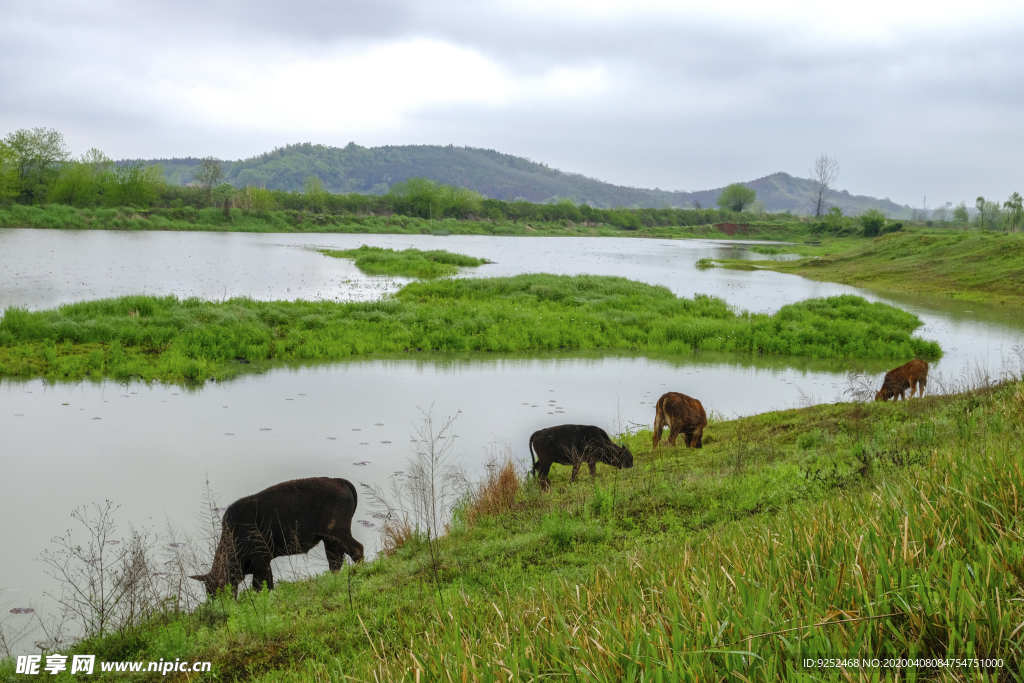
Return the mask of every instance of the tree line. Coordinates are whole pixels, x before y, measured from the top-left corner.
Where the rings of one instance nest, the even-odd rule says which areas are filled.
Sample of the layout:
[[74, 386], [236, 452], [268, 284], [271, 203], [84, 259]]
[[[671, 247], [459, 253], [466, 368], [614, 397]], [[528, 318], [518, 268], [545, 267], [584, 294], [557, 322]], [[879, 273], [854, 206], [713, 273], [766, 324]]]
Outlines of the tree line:
[[[412, 178], [393, 184], [385, 194], [333, 193], [326, 190], [320, 177], [307, 176], [302, 191], [269, 190], [252, 185], [237, 188], [225, 182], [223, 163], [209, 156], [195, 167], [192, 181], [187, 186], [167, 184], [161, 167], [138, 161], [116, 162], [95, 148], [74, 159], [61, 133], [51, 127], [15, 130], [0, 140], [0, 205], [13, 203], [37, 205], [64, 204], [80, 208], [109, 207], [131, 207], [137, 210], [222, 207], [226, 213], [234, 208], [261, 213], [278, 210], [312, 212], [316, 214], [401, 215], [431, 219], [468, 219], [525, 222], [571, 222], [577, 224], [606, 224], [633, 231], [643, 227], [688, 226], [752, 220], [793, 220], [786, 214], [770, 216], [761, 211], [750, 212], [756, 201], [756, 191], [738, 182], [725, 187], [716, 200], [717, 208], [597, 208], [563, 198], [540, 204], [521, 199], [511, 201], [487, 198], [476, 191], [423, 178]], [[979, 196], [972, 211], [963, 202], [949, 213], [943, 207], [919, 218], [934, 223], [976, 224], [982, 229], [1019, 230], [1024, 218], [1021, 196], [1016, 192], [1003, 204]], [[824, 154], [816, 161], [818, 232], [837, 232], [850, 226], [837, 208], [826, 204], [839, 164]], [[885, 232], [886, 218], [874, 210], [861, 217], [865, 234]]]
[[109, 207], [131, 207], [138, 210], [157, 208], [236, 208], [262, 213], [275, 210], [312, 212], [322, 214], [403, 215], [431, 219], [469, 219], [606, 224], [629, 230], [656, 226], [709, 224], [732, 220], [753, 201], [754, 192], [740, 185], [740, 198], [725, 192], [719, 209], [641, 208], [602, 209], [564, 199], [542, 204], [519, 199], [510, 201], [486, 198], [476, 191], [423, 178], [412, 178], [392, 185], [386, 194], [372, 195], [355, 193], [337, 194], [326, 191], [322, 180], [315, 176], [307, 177], [302, 191], [269, 190], [254, 186], [236, 188], [225, 182], [222, 163], [209, 156], [197, 166], [193, 182], [184, 186], [167, 184], [160, 166], [147, 166], [140, 161], [116, 162], [95, 148], [74, 159], [61, 133], [53, 129], [39, 128], [14, 131], [0, 141], [0, 202], [36, 205], [65, 204], [80, 208]]

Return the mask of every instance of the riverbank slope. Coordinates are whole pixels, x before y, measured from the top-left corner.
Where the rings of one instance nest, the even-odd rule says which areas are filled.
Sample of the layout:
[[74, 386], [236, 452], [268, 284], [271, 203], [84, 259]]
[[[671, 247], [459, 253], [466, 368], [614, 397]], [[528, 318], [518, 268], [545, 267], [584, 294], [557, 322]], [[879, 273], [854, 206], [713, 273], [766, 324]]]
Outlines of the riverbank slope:
[[[800, 275], [814, 280], [835, 282], [869, 289], [946, 295], [952, 298], [1017, 306], [1024, 305], [1024, 234], [914, 228], [885, 235], [867, 242], [862, 238], [821, 238], [821, 245], [802, 245], [792, 250], [806, 258], [793, 261], [752, 261], [725, 260], [716, 262], [728, 268], [745, 269], [763, 269]], [[774, 253], [784, 253], [786, 248], [773, 248]]]
[[[803, 673], [844, 681], [842, 671], [801, 668], [807, 655], [889, 658], [1002, 658], [1001, 681], [1023, 666], [1024, 576], [1020, 571], [1024, 533], [1024, 467], [1019, 457], [1024, 410], [1021, 383], [1011, 383], [897, 403], [848, 403], [777, 412], [707, 425], [703, 450], [650, 448], [650, 431], [624, 436], [636, 456], [636, 467], [620, 471], [598, 464], [598, 476], [568, 483], [568, 467], [554, 467], [550, 493], [501, 466], [458, 506], [447, 536], [431, 541], [416, 532], [392, 535], [392, 555], [306, 581], [279, 584], [272, 592], [216, 600], [192, 612], [177, 612], [173, 601], [144, 623], [78, 644], [74, 652], [96, 654], [100, 660], [212, 661], [217, 681], [325, 681], [536, 680], [539, 676], [581, 681], [727, 679], [739, 672], [748, 681], [773, 681]], [[159, 675], [119, 675], [118, 680], [163, 680]], [[10, 668], [0, 668], [0, 678], [14, 680]], [[931, 678], [937, 671], [921, 667], [917, 675]], [[360, 494], [361, 517], [369, 502]], [[972, 677], [979, 669], [955, 668]]]

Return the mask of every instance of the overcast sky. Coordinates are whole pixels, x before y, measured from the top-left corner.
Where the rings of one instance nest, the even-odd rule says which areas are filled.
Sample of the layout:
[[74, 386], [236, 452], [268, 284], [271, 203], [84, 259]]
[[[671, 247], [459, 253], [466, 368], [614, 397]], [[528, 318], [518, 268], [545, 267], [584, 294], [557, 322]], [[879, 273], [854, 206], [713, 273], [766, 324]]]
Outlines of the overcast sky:
[[620, 184], [696, 191], [782, 171], [806, 177], [815, 157], [824, 151], [841, 162], [839, 187], [916, 206], [973, 200], [979, 194], [1002, 200], [1013, 190], [1024, 191], [1024, 3], [997, 1], [902, 3], [898, 0], [850, 2], [523, 0], [480, 2], [462, 0], [349, 2], [345, 0], [181, 0], [151, 3], [123, 0], [0, 1], [4, 30], [0, 45], [0, 136], [21, 127], [50, 126], [63, 131], [76, 156], [94, 145], [115, 158], [187, 156], [249, 157], [288, 143], [309, 141], [331, 145], [450, 144], [490, 148]]

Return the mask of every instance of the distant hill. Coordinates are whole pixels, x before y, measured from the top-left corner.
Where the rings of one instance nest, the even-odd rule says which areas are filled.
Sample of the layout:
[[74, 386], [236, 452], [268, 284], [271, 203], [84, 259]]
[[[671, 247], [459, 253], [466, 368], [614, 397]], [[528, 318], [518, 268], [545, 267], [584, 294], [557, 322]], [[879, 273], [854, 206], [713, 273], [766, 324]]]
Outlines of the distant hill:
[[[351, 142], [343, 148], [303, 143], [283, 147], [249, 159], [223, 162], [226, 181], [238, 187], [253, 185], [282, 190], [301, 190], [306, 177], [318, 176], [327, 190], [338, 193], [385, 194], [391, 185], [412, 177], [426, 177], [441, 183], [456, 185], [476, 190], [486, 197], [507, 200], [520, 198], [539, 203], [565, 198], [597, 207], [688, 207], [698, 203], [704, 207], [713, 207], [722, 188], [693, 192], [654, 190], [615, 185], [574, 173], [564, 172], [527, 159], [480, 148], [420, 145], [366, 148]], [[758, 198], [769, 211], [803, 214], [813, 209], [813, 182], [780, 172], [744, 184], [756, 190]], [[910, 208], [870, 197], [852, 195], [845, 191], [833, 193], [829, 201], [850, 215], [875, 207], [893, 217], [909, 216]], [[195, 168], [202, 160], [195, 158], [144, 160], [149, 164], [163, 164], [166, 179], [172, 184], [192, 182]]]

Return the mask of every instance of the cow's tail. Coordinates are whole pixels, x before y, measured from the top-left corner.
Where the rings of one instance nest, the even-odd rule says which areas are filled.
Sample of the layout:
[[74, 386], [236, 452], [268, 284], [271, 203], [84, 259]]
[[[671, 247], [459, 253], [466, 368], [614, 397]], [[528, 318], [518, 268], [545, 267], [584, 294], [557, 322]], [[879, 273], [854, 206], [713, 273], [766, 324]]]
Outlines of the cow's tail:
[[529, 448], [531, 456], [531, 461], [532, 465], [531, 474], [536, 474], [537, 470], [537, 462], [535, 458], [534, 451], [534, 441], [536, 434], [532, 434], [529, 441]]
[[662, 432], [667, 422], [665, 412], [665, 397], [663, 396], [656, 402], [656, 413], [653, 428], [653, 436], [652, 441], [655, 449], [660, 442]]

